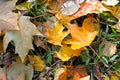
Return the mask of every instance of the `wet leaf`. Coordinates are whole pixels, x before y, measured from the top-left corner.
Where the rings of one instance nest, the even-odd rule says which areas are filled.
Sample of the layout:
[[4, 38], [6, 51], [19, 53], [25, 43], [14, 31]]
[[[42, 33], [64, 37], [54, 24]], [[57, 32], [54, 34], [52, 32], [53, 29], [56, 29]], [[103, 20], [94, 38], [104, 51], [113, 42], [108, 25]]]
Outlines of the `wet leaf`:
[[80, 27], [75, 24], [69, 24], [67, 25], [69, 30], [72, 37], [72, 39], [65, 41], [63, 42], [66, 44], [71, 44], [71, 48], [73, 49], [77, 49], [87, 46], [89, 46], [92, 42], [98, 33], [99, 31], [99, 24], [96, 19], [95, 19], [91, 17], [92, 18], [88, 18], [84, 20], [82, 27]]
[[11, 30], [12, 31], [7, 31], [4, 37], [4, 42], [3, 40], [4, 44], [4, 51], [6, 51], [7, 46], [10, 41], [13, 40], [15, 43], [15, 48], [16, 46], [15, 51], [17, 53], [18, 53], [22, 61], [24, 61], [25, 58], [28, 53], [29, 49], [33, 49], [32, 40], [33, 35], [38, 35], [43, 36], [37, 29], [35, 25], [31, 22], [30, 23], [29, 17], [25, 16], [21, 16], [18, 23], [19, 23], [19, 26], [20, 30], [19, 31], [15, 31]]
[[64, 28], [62, 24], [55, 24], [55, 27], [51, 30], [47, 29], [48, 42], [49, 42], [55, 45], [60, 45], [61, 47], [61, 41], [70, 33], [67, 31], [63, 31]]
[[60, 51], [55, 54], [57, 57], [63, 61], [67, 61], [71, 58], [75, 56], [79, 56], [81, 53], [82, 50], [83, 52], [84, 48], [74, 50], [70, 48], [72, 47], [66, 45], [62, 45]]
[[39, 57], [41, 56], [32, 55], [28, 55], [28, 57], [30, 64], [32, 64], [34, 68], [35, 71], [43, 71], [44, 67], [45, 69], [45, 65], [44, 61]]

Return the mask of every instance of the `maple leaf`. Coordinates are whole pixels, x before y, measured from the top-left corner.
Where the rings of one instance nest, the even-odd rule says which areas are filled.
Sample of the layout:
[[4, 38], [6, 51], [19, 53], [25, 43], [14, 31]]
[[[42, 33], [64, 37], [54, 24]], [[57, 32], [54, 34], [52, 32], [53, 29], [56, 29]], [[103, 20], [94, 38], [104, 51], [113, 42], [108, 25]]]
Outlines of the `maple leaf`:
[[79, 17], [86, 15], [89, 13], [100, 13], [104, 11], [108, 11], [109, 10], [105, 8], [101, 3], [96, 1], [91, 1], [93, 2], [89, 1], [91, 2], [85, 2], [80, 5], [80, 9], [74, 14], [70, 16], [63, 15], [61, 12], [61, 11], [56, 14], [56, 17], [63, 22], [66, 22], [64, 21], [68, 22]]
[[78, 49], [74, 50], [70, 48], [72, 47], [66, 45], [62, 45], [62, 46], [59, 52], [56, 52], [55, 56], [56, 56], [63, 61], [67, 61], [72, 57], [81, 55], [79, 54], [85, 49], [83, 48]]
[[89, 46], [94, 39], [98, 33], [99, 31], [99, 27], [98, 29], [99, 25], [99, 24], [96, 19], [95, 19], [91, 17], [86, 19], [85, 19], [83, 23], [82, 27], [80, 27], [75, 24], [68, 24], [68, 28], [72, 37], [73, 38], [67, 41], [64, 41], [65, 44], [71, 44], [71, 48], [73, 49], [77, 49], [87, 46]]
[[34, 70], [37, 71], [41, 71], [45, 68], [45, 64], [42, 59], [38, 56], [34, 55], [28, 55], [29, 62], [34, 66]]
[[29, 65], [27, 66], [23, 64], [16, 64], [18, 63], [11, 65], [11, 66], [8, 71], [7, 74], [7, 76], [8, 80], [32, 80], [33, 74], [33, 70], [34, 72], [32, 65]]
[[12, 31], [7, 31], [4, 37], [3, 44], [4, 42], [4, 52], [6, 49], [8, 44], [12, 39], [15, 43], [15, 48], [16, 46], [15, 51], [15, 52], [19, 54], [19, 55], [23, 62], [25, 58], [29, 50], [29, 49], [33, 49], [32, 40], [32, 36], [35, 35], [39, 35], [43, 36], [37, 29], [35, 25], [29, 20], [29, 17], [25, 16], [21, 16], [18, 23], [19, 23], [19, 31], [15, 31], [11, 30]]
[[[90, 76], [88, 76], [86, 71], [86, 67], [83, 66], [65, 66], [65, 69], [62, 69], [62, 73], [60, 75], [59, 72], [56, 72], [57, 74], [54, 75], [58, 75], [58, 78], [54, 80], [69, 80], [70, 78], [71, 80], [89, 80], [90, 79]], [[55, 70], [58, 71], [58, 70]], [[64, 72], [63, 72], [64, 71]], [[59, 74], [59, 75], [58, 74]]]
[[63, 31], [64, 28], [62, 24], [55, 24], [55, 28], [54, 26], [53, 30], [51, 30], [47, 29], [48, 42], [49, 42], [55, 45], [60, 45], [61, 47], [61, 41], [70, 33], [67, 31]]

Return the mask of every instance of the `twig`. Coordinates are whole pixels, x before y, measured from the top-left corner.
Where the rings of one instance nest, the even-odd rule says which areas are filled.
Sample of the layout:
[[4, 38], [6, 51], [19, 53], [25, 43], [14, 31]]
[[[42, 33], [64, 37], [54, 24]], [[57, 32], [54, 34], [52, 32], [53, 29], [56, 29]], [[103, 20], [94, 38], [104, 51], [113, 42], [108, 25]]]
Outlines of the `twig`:
[[89, 47], [98, 58], [104, 65], [106, 67], [107, 67], [109, 66], [105, 63], [104, 62], [98, 55], [96, 51], [90, 46]]
[[44, 14], [30, 18], [30, 20], [38, 18], [45, 16], [53, 16], [55, 14]]

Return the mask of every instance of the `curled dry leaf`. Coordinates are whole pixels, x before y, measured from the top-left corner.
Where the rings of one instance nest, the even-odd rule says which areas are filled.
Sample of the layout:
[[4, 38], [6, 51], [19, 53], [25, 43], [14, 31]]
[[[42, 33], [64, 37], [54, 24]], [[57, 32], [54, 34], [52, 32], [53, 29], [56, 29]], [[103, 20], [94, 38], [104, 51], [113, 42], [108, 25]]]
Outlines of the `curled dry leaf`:
[[52, 44], [61, 46], [61, 41], [70, 33], [67, 31], [63, 31], [64, 28], [62, 24], [55, 24], [55, 28], [54, 26], [53, 30], [51, 30], [47, 29], [48, 42], [52, 43]]
[[15, 43], [15, 48], [16, 46], [15, 51], [17, 53], [18, 53], [22, 61], [24, 61], [25, 58], [28, 53], [29, 49], [33, 49], [32, 41], [33, 35], [38, 35], [43, 36], [37, 29], [35, 25], [31, 22], [28, 16], [21, 16], [18, 22], [19, 24], [19, 31], [15, 31], [11, 30], [12, 31], [7, 31], [4, 37], [4, 41], [3, 39], [4, 45], [4, 51], [6, 51], [7, 46], [10, 41], [13, 40]]
[[75, 56], [79, 56], [84, 49], [85, 48], [75, 49], [76, 50], [71, 49], [71, 47], [66, 45], [62, 45], [60, 51], [58, 52], [56, 52], [55, 56], [56, 56], [63, 61], [67, 61], [71, 58]]
[[[86, 67], [82, 66], [66, 66], [65, 69], [61, 69], [63, 70], [61, 74], [59, 76], [59, 72], [55, 72], [58, 74], [55, 74], [55, 76], [58, 75], [57, 77], [59, 77], [57, 79], [55, 78], [54, 80], [70, 80], [68, 79], [75, 80], [89, 80], [90, 78], [90, 76], [88, 76], [86, 71]], [[56, 71], [58, 71], [57, 69]], [[63, 71], [64, 71], [64, 72], [63, 73]]]
[[70, 24], [66, 25], [69, 27], [67, 27], [72, 37], [72, 39], [65, 41], [63, 42], [66, 44], [71, 44], [71, 48], [74, 49], [79, 49], [86, 46], [89, 46], [96, 36], [98, 34], [99, 30], [99, 24], [96, 19], [95, 19], [91, 17], [90, 18], [86, 18], [83, 23], [82, 27], [80, 27], [75, 24]]
[[69, 0], [65, 2], [62, 6], [61, 13], [64, 15], [72, 15], [77, 12], [80, 6], [79, 4], [75, 3], [75, 1]]
[[100, 13], [104, 11], [105, 11], [109, 10], [104, 7], [103, 6], [100, 2], [92, 1], [91, 3], [89, 2], [85, 2], [80, 5], [80, 9], [74, 14], [70, 16], [67, 16], [60, 13], [62, 12], [58, 12], [56, 15], [57, 18], [63, 22], [68, 21], [70, 21], [77, 18], [85, 15], [89, 13]]
[[108, 41], [104, 41], [103, 44], [105, 44], [105, 46], [103, 50], [103, 55], [108, 56], [106, 57], [110, 57], [116, 53], [117, 48], [116, 47], [117, 45], [112, 43]]
[[7, 76], [8, 80], [32, 80], [33, 74], [33, 70], [34, 72], [32, 65], [29, 65], [27, 66], [23, 64], [13, 64], [9, 69], [7, 73], [8, 75]]
[[32, 64], [34, 68], [35, 71], [41, 71], [45, 68], [45, 64], [44, 61], [39, 57], [41, 56], [32, 55], [28, 55], [28, 57], [30, 64]]

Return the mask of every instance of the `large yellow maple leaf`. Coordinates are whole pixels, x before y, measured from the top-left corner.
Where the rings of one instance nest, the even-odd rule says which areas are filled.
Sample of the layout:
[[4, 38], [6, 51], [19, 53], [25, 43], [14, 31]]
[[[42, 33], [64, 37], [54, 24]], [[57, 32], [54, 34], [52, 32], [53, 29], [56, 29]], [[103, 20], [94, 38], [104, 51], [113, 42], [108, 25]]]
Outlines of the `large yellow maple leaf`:
[[75, 56], [79, 56], [82, 50], [83, 52], [84, 48], [77, 49], [75, 50], [71, 49], [71, 47], [66, 45], [62, 45], [62, 46], [59, 52], [56, 52], [55, 56], [56, 56], [63, 61], [67, 61], [71, 58]]
[[91, 17], [86, 19], [85, 19], [83, 23], [82, 27], [80, 27], [75, 24], [68, 24], [68, 30], [69, 30], [72, 37], [72, 39], [65, 41], [63, 42], [66, 44], [71, 44], [71, 48], [73, 49], [77, 49], [87, 46], [89, 46], [96, 36], [98, 34], [99, 30], [99, 24], [96, 19], [95, 19]]
[[61, 41], [70, 33], [67, 31], [63, 31], [64, 28], [62, 24], [56, 24], [54, 28], [52, 29], [54, 30], [51, 30], [47, 29], [48, 42], [49, 42], [55, 45], [60, 45], [61, 47]]
[[35, 25], [31, 22], [29, 18], [31, 17], [25, 16], [21, 16], [18, 22], [19, 24], [19, 30], [11, 30], [6, 32], [4, 38], [3, 42], [4, 44], [4, 51], [6, 51], [7, 46], [10, 41], [13, 40], [15, 43], [15, 52], [18, 53], [22, 61], [24, 61], [25, 58], [28, 53], [29, 49], [33, 49], [32, 40], [33, 35], [39, 35], [43, 36], [37, 29]]

